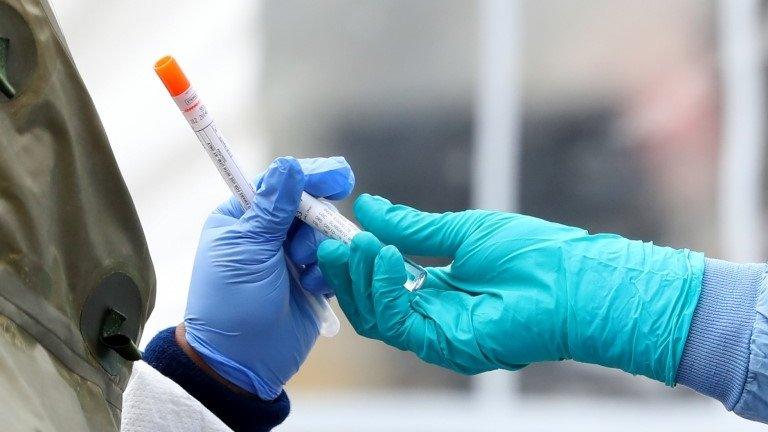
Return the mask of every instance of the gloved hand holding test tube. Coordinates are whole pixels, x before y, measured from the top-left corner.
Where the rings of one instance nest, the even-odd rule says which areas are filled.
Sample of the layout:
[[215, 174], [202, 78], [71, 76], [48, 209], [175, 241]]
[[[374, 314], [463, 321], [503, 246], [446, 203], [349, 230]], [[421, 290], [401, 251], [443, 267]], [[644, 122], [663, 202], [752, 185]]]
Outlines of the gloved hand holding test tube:
[[[253, 185], [239, 167], [231, 150], [211, 114], [198, 95], [173, 57], [165, 56], [156, 62], [155, 70], [217, 168], [229, 188], [245, 210], [249, 209], [256, 193]], [[303, 192], [297, 213], [297, 217], [326, 236], [348, 244], [361, 229], [339, 213], [332, 204]], [[308, 301], [317, 320], [320, 334], [326, 337], [333, 337], [339, 332], [340, 323], [324, 295], [312, 295], [307, 290], [302, 290]], [[405, 289], [412, 291], [420, 288], [426, 277], [426, 271], [419, 265], [406, 259], [406, 270], [409, 278], [404, 285]], [[289, 263], [292, 273], [296, 276], [296, 269]]]

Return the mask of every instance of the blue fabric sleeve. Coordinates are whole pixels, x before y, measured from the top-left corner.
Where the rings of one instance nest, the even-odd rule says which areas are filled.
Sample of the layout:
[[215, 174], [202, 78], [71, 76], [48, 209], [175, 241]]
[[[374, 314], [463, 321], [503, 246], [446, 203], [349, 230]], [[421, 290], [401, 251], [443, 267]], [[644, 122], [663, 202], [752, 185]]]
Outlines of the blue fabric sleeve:
[[257, 432], [268, 431], [284, 421], [290, 410], [289, 400], [284, 390], [275, 400], [265, 401], [253, 395], [233, 391], [210, 376], [193, 362], [183, 351], [176, 342], [174, 334], [176, 328], [172, 327], [159, 332], [149, 343], [143, 354], [143, 360], [167, 377], [173, 380], [189, 394], [194, 397], [228, 426], [235, 431]]
[[741, 397], [734, 408], [734, 412], [746, 418], [768, 423], [768, 279], [764, 279], [759, 288], [756, 307], [756, 318], [750, 343], [750, 354], [749, 365], [745, 383]]
[[[733, 410], [739, 415], [764, 422], [768, 421], [768, 394], [759, 395], [759, 389], [751, 390], [750, 380], [759, 375], [764, 380], [762, 388], [768, 389], [768, 326], [760, 311], [760, 302], [767, 308], [764, 290], [766, 264], [736, 264], [719, 260], [707, 259], [698, 303], [693, 316], [689, 333], [677, 373], [676, 382], [722, 402], [728, 410]], [[760, 409], [753, 408], [756, 395], [763, 403]], [[755, 346], [762, 349], [763, 354], [756, 358]], [[763, 334], [759, 332], [760, 328], [764, 329]]]

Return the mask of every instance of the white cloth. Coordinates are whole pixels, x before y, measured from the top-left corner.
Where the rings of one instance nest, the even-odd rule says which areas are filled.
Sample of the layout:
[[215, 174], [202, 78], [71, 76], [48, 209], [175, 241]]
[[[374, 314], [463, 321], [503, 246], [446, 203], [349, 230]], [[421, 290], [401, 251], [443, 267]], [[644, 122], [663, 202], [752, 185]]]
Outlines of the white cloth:
[[173, 381], [166, 377], [144, 362], [135, 362], [133, 368], [133, 372], [123, 397], [123, 406], [121, 426], [121, 432], [232, 432], [226, 425], [199, 402]]

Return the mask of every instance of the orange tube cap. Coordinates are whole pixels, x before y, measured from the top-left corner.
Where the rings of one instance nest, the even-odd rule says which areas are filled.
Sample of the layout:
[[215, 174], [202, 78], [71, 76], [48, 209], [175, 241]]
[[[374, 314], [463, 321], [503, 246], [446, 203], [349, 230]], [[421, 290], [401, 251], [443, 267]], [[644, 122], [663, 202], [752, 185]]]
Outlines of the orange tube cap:
[[163, 83], [169, 92], [173, 97], [177, 96], [185, 91], [190, 87], [190, 83], [176, 61], [172, 56], [164, 56], [156, 62], [154, 68], [156, 73]]

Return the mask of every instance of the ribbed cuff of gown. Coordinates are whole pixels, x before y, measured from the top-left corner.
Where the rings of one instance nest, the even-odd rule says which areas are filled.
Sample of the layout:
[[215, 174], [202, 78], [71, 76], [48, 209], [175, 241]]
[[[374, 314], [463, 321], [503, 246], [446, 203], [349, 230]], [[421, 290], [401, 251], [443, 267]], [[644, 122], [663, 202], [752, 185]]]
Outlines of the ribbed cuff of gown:
[[732, 410], [740, 398], [745, 384], [750, 358], [750, 341], [756, 317], [756, 304], [759, 288], [765, 274], [766, 264], [736, 264], [720, 260], [706, 259], [700, 296], [692, 320], [691, 325], [677, 373], [676, 382], [722, 402], [728, 410]]
[[235, 392], [217, 381], [194, 363], [183, 351], [176, 342], [174, 334], [176, 328], [172, 327], [159, 332], [149, 343], [143, 355], [143, 360], [164, 375], [174, 381], [232, 429], [237, 432], [243, 431], [254, 432], [268, 431], [284, 421], [290, 410], [289, 399], [284, 391], [275, 399], [267, 402], [254, 395]]

